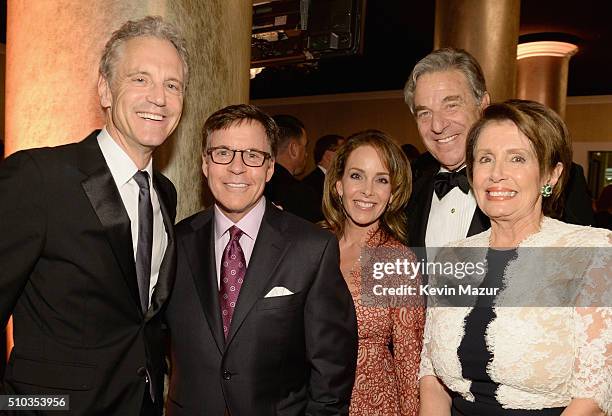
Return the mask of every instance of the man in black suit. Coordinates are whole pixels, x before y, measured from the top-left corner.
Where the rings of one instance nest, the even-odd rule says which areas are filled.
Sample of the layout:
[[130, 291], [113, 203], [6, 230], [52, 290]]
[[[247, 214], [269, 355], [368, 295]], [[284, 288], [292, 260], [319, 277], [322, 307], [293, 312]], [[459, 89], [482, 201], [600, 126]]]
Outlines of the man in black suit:
[[323, 220], [322, 205], [322, 201], [324, 188], [325, 176], [331, 165], [336, 153], [336, 149], [340, 147], [345, 140], [343, 136], [333, 134], [320, 137], [315, 144], [314, 153], [315, 169], [304, 178], [302, 182], [314, 190], [317, 198], [316, 203], [318, 216], [317, 221]]
[[4, 393], [19, 395], [45, 394], [69, 396], [70, 415], [161, 415], [164, 370], [165, 366], [161, 314], [173, 283], [176, 263], [173, 227], [176, 209], [176, 191], [169, 180], [152, 169], [152, 153], [174, 131], [181, 117], [188, 72], [185, 43], [175, 28], [158, 17], [147, 17], [140, 20], [127, 22], [108, 41], [101, 60], [98, 90], [106, 121], [104, 129], [95, 131], [79, 143], [17, 152], [0, 165], [0, 265], [0, 325], [5, 325], [10, 315], [14, 317], [14, 343], [3, 382]]
[[[414, 247], [439, 247], [456, 240], [482, 232], [490, 227], [490, 221], [477, 206], [465, 175], [466, 138], [470, 129], [490, 102], [483, 73], [476, 59], [465, 51], [447, 48], [432, 52], [416, 64], [404, 88], [405, 100], [416, 120], [419, 132], [427, 151], [414, 162], [420, 176], [414, 178], [412, 196], [406, 208], [409, 228], [409, 244]], [[582, 169], [574, 163], [570, 169], [570, 181], [565, 193], [566, 206], [561, 220], [584, 225], [592, 224], [593, 215]]]
[[284, 210], [292, 213], [312, 222], [322, 220], [315, 191], [302, 183], [296, 177], [303, 174], [306, 166], [308, 139], [303, 123], [298, 119], [290, 115], [277, 115], [273, 117], [278, 127], [278, 153], [275, 160], [275, 169], [272, 177], [266, 185], [264, 194], [268, 200]]
[[237, 105], [225, 108], [210, 116], [204, 127], [203, 154], [203, 171], [215, 200], [214, 206], [183, 221], [177, 227], [177, 280], [166, 312], [171, 342], [171, 371], [167, 410], [169, 416], [186, 416], [347, 415], [354, 378], [357, 346], [356, 317], [350, 294], [340, 272], [338, 243], [332, 234], [275, 207], [263, 197], [264, 186], [273, 174], [277, 142], [277, 127], [272, 119], [254, 106]]

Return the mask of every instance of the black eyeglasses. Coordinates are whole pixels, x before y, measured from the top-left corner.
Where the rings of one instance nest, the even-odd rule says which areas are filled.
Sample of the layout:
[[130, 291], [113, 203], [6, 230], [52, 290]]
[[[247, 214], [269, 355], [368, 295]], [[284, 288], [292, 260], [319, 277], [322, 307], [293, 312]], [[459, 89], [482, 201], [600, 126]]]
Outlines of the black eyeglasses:
[[272, 158], [269, 153], [258, 150], [251, 149], [239, 150], [234, 150], [223, 147], [215, 147], [207, 150], [207, 153], [211, 158], [214, 163], [224, 165], [230, 164], [234, 159], [236, 153], [241, 153], [242, 160], [245, 165], [251, 167], [261, 167], [267, 159]]

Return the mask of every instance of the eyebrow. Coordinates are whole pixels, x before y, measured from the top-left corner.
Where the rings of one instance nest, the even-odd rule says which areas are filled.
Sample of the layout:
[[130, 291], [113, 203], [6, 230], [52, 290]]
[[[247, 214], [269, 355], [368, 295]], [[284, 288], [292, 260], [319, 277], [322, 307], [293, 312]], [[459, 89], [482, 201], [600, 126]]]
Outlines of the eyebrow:
[[[128, 73], [127, 76], [130, 77], [137, 75], [145, 75], [149, 77], [153, 77], [152, 76], [148, 71], [142, 70], [139, 70]], [[176, 78], [172, 77], [172, 78], [165, 79], [164, 82], [170, 81], [175, 82], [181, 85], [182, 87], [183, 83], [183, 82]]]
[[446, 102], [459, 101], [463, 102], [463, 98], [459, 95], [453, 95], [451, 96], [446, 96], [442, 101], [446, 103]]
[[[366, 172], [362, 169], [356, 167], [352, 167], [348, 169], [350, 170], [354, 170], [358, 171], [362, 173], [364, 173]], [[381, 175], [389, 175], [390, 177], [390, 173], [385, 171], [383, 172], [378, 172], [375, 174], [376, 176]]]

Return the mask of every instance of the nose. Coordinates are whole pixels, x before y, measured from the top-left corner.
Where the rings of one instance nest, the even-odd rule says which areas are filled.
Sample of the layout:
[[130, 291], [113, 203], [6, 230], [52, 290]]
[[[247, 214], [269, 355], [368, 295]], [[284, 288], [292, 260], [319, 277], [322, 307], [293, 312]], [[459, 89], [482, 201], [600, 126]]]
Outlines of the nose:
[[503, 179], [505, 178], [505, 163], [502, 161], [498, 161], [494, 162], [490, 172], [490, 179], [494, 182], [499, 182]]
[[246, 166], [243, 161], [242, 157], [242, 153], [236, 152], [232, 161], [229, 165], [229, 171], [235, 174], [240, 174], [244, 172], [246, 170]]
[[154, 104], [159, 107], [165, 106], [166, 102], [165, 85], [158, 83], [153, 83], [149, 89], [149, 93], [147, 97], [148, 101]]
[[438, 112], [433, 112], [432, 115], [431, 125], [431, 129], [434, 133], [439, 134], [443, 132], [447, 127], [449, 124], [448, 120], [442, 115]]
[[371, 196], [373, 192], [373, 185], [372, 181], [368, 180], [366, 180], [365, 182], [364, 180], [363, 186], [361, 191], [364, 195], [365, 196]]

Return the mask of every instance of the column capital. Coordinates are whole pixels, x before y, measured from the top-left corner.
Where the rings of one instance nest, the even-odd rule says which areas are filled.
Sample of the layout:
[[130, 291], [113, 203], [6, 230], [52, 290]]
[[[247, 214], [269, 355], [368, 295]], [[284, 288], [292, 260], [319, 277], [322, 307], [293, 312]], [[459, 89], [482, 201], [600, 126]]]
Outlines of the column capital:
[[571, 57], [578, 51], [578, 47], [575, 45], [570, 43], [557, 41], [537, 41], [533, 42], [520, 43], [517, 47], [517, 61], [526, 58], [546, 56], [551, 57]]

